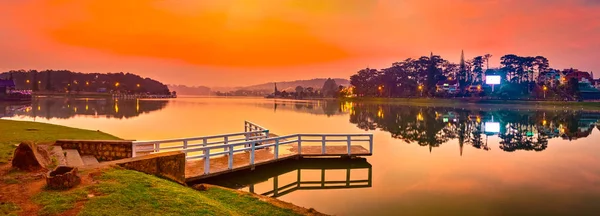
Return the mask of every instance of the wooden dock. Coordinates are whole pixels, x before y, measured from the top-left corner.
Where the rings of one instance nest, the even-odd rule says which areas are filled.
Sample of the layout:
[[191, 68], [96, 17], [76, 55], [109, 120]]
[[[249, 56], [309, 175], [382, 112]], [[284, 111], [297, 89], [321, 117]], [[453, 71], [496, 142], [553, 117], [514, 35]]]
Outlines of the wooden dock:
[[[186, 161], [186, 182], [194, 181], [219, 175], [226, 173], [248, 169], [252, 169], [257, 166], [269, 164], [288, 159], [308, 158], [319, 157], [347, 157], [348, 148], [344, 146], [326, 146], [325, 150], [325, 154], [321, 153], [323, 147], [319, 146], [308, 146], [302, 147], [302, 154], [298, 153], [298, 149], [297, 146], [292, 146], [288, 149], [289, 153], [281, 155], [275, 160], [273, 149], [263, 149], [255, 151], [255, 161], [253, 166], [250, 162], [251, 153], [249, 152], [234, 154], [232, 169], [229, 169], [229, 159], [227, 155], [222, 157], [210, 159], [210, 172], [205, 175], [204, 168], [205, 159], [195, 160]], [[352, 157], [359, 156], [370, 156], [369, 150], [361, 146], [351, 146]]]
[[166, 151], [182, 151], [186, 153], [186, 181], [188, 182], [246, 169], [252, 169], [259, 166], [293, 158], [314, 157], [347, 157], [370, 156], [373, 151], [373, 134], [297, 134], [271, 137], [268, 130], [251, 122], [245, 122], [245, 132], [210, 136], [164, 140], [144, 141], [137, 141], [133, 143], [133, 156]]

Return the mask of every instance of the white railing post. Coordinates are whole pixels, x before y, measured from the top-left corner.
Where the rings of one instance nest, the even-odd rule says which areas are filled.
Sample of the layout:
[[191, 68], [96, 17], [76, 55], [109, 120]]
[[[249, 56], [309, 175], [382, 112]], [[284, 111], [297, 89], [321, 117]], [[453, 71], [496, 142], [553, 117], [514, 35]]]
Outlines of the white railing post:
[[348, 156], [351, 156], [351, 135], [348, 135], [347, 138], [347, 148], [348, 148], [347, 150]]
[[186, 140], [184, 140], [183, 143], [183, 149], [185, 153], [186, 158], [188, 154], [187, 149], [188, 145], [188, 141]]
[[132, 142], [132, 157], [136, 157], [137, 153], [136, 146], [136, 144]]
[[[202, 147], [205, 148], [207, 145], [207, 138], [203, 138], [203, 140]], [[207, 149], [203, 149], [203, 153], [207, 152], [206, 151], [206, 150]]]
[[279, 139], [277, 139], [275, 140], [274, 155], [275, 153], [274, 158], [277, 159], [278, 159], [279, 149]]
[[255, 146], [256, 142], [252, 142], [251, 145], [251, 150], [250, 161], [250, 165], [254, 165], [255, 161]]
[[370, 134], [369, 137], [369, 148], [370, 154], [373, 154], [373, 134]]
[[155, 152], [159, 152], [160, 150], [160, 142], [157, 142], [155, 148]]
[[204, 174], [209, 174], [210, 170], [210, 149], [204, 149]]
[[234, 148], [233, 146], [229, 146], [229, 152], [228, 165], [228, 169], [231, 170], [232, 170], [233, 164], [233, 148]]
[[322, 135], [322, 154], [326, 154], [326, 136], [324, 135]]
[[301, 157], [302, 153], [302, 148], [301, 139], [301, 135], [298, 135], [297, 141], [298, 143], [298, 153]]

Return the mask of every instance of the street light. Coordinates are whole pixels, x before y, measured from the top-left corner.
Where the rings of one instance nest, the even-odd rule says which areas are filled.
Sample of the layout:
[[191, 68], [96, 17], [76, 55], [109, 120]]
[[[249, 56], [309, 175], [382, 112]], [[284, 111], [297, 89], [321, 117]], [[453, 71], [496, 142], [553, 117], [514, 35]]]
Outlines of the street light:
[[117, 87], [121, 84], [118, 82], [117, 82], [115, 83], [115, 87]]
[[140, 86], [140, 84], [135, 85], [139, 88]]
[[548, 87], [544, 85], [543, 87], [544, 95], [544, 99], [546, 99], [546, 92], [548, 88], [546, 88]]
[[420, 91], [420, 95], [422, 98], [423, 91], [423, 87], [424, 86], [420, 85], [419, 84], [418, 89]]
[[26, 84], [27, 82], [29, 85], [30, 81], [31, 80], [26, 80]]

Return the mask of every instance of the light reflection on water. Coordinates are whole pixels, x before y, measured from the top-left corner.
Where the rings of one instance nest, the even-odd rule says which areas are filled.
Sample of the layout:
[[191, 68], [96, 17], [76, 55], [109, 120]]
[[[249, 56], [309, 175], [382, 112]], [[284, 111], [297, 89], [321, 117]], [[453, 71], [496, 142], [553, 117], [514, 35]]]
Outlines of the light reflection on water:
[[[595, 215], [600, 209], [596, 204], [600, 199], [600, 153], [598, 122], [600, 115], [594, 112], [555, 110], [536, 111], [524, 109], [518, 110], [499, 109], [492, 107], [451, 108], [415, 107], [382, 104], [327, 101], [275, 101], [268, 99], [180, 98], [171, 100], [107, 100], [41, 99], [26, 105], [0, 106], [0, 114], [6, 118], [54, 123], [69, 126], [104, 131], [123, 138], [140, 140], [196, 136], [243, 131], [243, 120], [250, 120], [268, 128], [274, 133], [281, 135], [296, 133], [375, 133], [374, 155], [361, 162], [343, 163], [332, 161], [291, 161], [281, 165], [259, 168], [254, 172], [212, 181], [225, 186], [267, 195], [302, 206], [314, 208], [325, 213], [343, 215]], [[275, 193], [274, 188], [283, 188]]]

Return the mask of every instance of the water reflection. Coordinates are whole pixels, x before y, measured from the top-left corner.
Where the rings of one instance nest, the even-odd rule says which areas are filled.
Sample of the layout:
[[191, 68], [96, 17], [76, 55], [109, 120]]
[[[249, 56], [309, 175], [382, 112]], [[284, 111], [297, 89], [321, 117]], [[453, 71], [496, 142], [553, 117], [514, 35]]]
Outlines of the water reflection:
[[305, 113], [317, 115], [324, 115], [328, 116], [341, 115], [345, 115], [351, 108], [352, 103], [347, 102], [343, 103], [333, 100], [309, 101], [285, 100], [273, 100], [273, 102], [262, 103], [258, 103], [257, 106], [265, 108], [273, 109], [273, 112], [284, 111], [291, 111], [301, 113]]
[[322, 158], [318, 159], [314, 158], [310, 159], [309, 158], [298, 160], [290, 160], [265, 166], [259, 166], [253, 171], [237, 172], [202, 181], [201, 182], [219, 185], [230, 188], [246, 190], [250, 192], [277, 198], [299, 190], [324, 190], [339, 189], [362, 188], [370, 188], [372, 185], [372, 166], [363, 158], [342, 160], [337, 158]]
[[142, 114], [160, 110], [165, 108], [169, 102], [168, 100], [142, 100], [94, 99], [66, 98], [38, 98], [27, 104], [0, 104], [0, 117], [21, 117], [44, 118], [49, 120], [54, 118], [61, 119], [68, 119], [77, 116], [92, 116], [96, 118], [109, 118], [126, 119], [138, 116]]
[[464, 145], [469, 145], [477, 149], [490, 150], [487, 140], [491, 136], [497, 136], [501, 139], [499, 148], [507, 152], [522, 150], [529, 151], [542, 151], [548, 148], [548, 139], [561, 138], [567, 140], [573, 140], [589, 136], [593, 129], [599, 125], [600, 113], [594, 112], [572, 111], [539, 111], [517, 110], [491, 110], [487, 111], [456, 108], [415, 107], [371, 104], [356, 104], [350, 114], [350, 122], [357, 125], [357, 127], [366, 131], [379, 129], [389, 132], [393, 138], [402, 140], [407, 143], [415, 143], [419, 145], [428, 147], [430, 151], [434, 148], [446, 143], [450, 140], [458, 140], [461, 156]]

